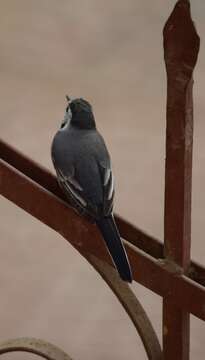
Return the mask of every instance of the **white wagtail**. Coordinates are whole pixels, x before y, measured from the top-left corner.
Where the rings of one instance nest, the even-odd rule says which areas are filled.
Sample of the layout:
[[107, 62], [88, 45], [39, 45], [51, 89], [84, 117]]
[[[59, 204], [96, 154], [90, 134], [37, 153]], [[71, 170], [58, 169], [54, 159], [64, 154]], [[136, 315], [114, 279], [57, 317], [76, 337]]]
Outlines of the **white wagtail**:
[[110, 254], [121, 278], [125, 281], [132, 282], [132, 275], [128, 259], [126, 253], [113, 217], [114, 182], [109, 154], [103, 139], [97, 130], [91, 105], [85, 100], [81, 98], [71, 99], [67, 96], [68, 103], [63, 121], [52, 142], [52, 159], [56, 171], [59, 184], [66, 195], [70, 204], [77, 212], [90, 218], [96, 223], [104, 239]]

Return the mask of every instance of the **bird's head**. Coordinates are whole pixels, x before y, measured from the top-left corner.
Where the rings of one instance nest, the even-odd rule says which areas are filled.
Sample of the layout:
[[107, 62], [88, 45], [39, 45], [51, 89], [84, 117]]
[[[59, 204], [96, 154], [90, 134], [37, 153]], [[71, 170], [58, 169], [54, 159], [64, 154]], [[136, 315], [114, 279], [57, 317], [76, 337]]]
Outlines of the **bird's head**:
[[66, 111], [64, 117], [64, 119], [61, 125], [61, 129], [64, 129], [69, 124], [70, 124], [75, 127], [81, 129], [93, 129], [96, 127], [93, 113], [91, 105], [85, 100], [81, 98], [70, 99], [66, 94], [66, 98], [68, 102], [68, 103], [66, 107]]

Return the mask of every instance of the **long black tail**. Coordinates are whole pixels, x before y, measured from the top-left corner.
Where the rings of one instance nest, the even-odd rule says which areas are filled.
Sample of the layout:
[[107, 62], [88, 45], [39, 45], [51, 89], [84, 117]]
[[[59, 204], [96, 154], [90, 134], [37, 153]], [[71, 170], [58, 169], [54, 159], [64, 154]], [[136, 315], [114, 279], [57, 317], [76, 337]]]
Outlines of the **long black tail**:
[[120, 276], [123, 280], [128, 282], [132, 282], [132, 275], [130, 266], [129, 261], [122, 242], [120, 236], [119, 232], [115, 223], [114, 219], [112, 215], [108, 216], [110, 217], [106, 217], [102, 218], [96, 222], [100, 230], [105, 241], [111, 256]]

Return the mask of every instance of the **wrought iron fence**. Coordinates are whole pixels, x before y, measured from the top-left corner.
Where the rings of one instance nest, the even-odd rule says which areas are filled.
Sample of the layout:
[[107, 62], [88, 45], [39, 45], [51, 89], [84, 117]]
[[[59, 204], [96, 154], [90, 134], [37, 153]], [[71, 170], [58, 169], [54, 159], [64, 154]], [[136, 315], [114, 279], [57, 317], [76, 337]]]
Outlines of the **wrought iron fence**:
[[[128, 285], [121, 280], [114, 269], [96, 227], [77, 215], [67, 204], [54, 176], [42, 167], [4, 142], [0, 140], [0, 193], [8, 199], [59, 233], [77, 249], [103, 278], [117, 297], [129, 316], [142, 340], [147, 355], [150, 360], [189, 360], [190, 322], [190, 313], [205, 321], [205, 268], [190, 260], [191, 230], [191, 190], [192, 168], [193, 120], [193, 103], [192, 99], [193, 71], [197, 61], [200, 42], [191, 17], [189, 0], [179, 0], [164, 27], [164, 54], [167, 73], [167, 119], [166, 142], [165, 197], [164, 232], [164, 245], [116, 215], [116, 219], [127, 250], [133, 271], [134, 280], [163, 297], [163, 352], [161, 349], [159, 341], [150, 321], [142, 306]], [[34, 353], [50, 360], [71, 359], [68, 355], [53, 345], [37, 339], [21, 338], [6, 341], [0, 345], [0, 354], [20, 350]]]

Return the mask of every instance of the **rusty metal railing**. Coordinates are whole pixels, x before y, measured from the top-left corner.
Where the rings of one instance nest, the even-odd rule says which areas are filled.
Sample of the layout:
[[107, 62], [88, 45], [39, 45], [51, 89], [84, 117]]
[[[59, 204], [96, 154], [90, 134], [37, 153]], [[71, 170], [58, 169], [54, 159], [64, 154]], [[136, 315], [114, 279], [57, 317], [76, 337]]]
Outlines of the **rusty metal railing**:
[[[154, 360], [189, 360], [189, 348], [190, 330], [189, 321], [190, 313], [205, 321], [205, 268], [190, 260], [191, 228], [191, 192], [193, 125], [192, 77], [199, 50], [199, 39], [192, 21], [190, 13], [190, 4], [188, 0], [179, 0], [176, 5], [164, 28], [164, 42], [165, 60], [168, 80], [167, 93], [166, 169], [165, 174], [165, 234], [164, 245], [156, 239], [144, 233], [121, 218], [116, 216], [121, 235], [125, 240], [125, 244], [133, 271], [134, 280], [163, 297], [163, 353], [151, 323], [142, 306], [128, 285], [121, 280], [114, 269], [96, 227], [77, 215], [72, 209], [67, 206], [65, 198], [57, 184], [56, 178], [49, 172], [4, 142], [0, 140], [0, 193], [8, 199], [59, 233], [76, 248], [99, 273], [115, 294], [128, 314], [143, 342], [148, 358]], [[56, 347], [41, 340], [25, 338], [10, 340], [0, 345], [0, 353], [22, 350], [32, 352], [50, 360], [70, 359], [70, 357]]]

